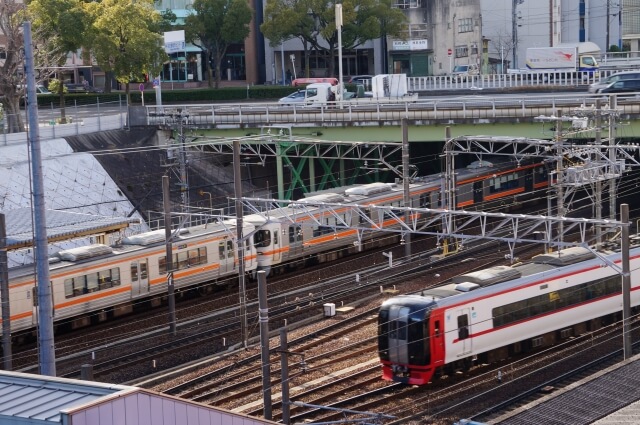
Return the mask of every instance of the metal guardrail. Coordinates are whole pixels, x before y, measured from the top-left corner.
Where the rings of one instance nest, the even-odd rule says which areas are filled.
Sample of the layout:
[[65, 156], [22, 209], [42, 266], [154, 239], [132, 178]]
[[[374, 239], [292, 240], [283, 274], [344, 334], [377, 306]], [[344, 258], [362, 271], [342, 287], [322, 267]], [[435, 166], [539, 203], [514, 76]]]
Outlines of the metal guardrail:
[[[174, 122], [176, 114], [180, 114], [188, 125], [201, 128], [222, 128], [255, 127], [278, 124], [341, 126], [346, 122], [359, 123], [363, 125], [384, 122], [394, 122], [404, 119], [416, 122], [441, 122], [470, 120], [477, 122], [494, 122], [512, 119], [530, 119], [542, 115], [549, 115], [582, 107], [593, 108], [597, 98], [603, 99], [603, 104], [607, 103], [607, 96], [584, 93], [566, 95], [488, 96], [468, 96], [421, 99], [414, 102], [379, 99], [364, 103], [343, 102], [342, 110], [338, 104], [318, 106], [285, 106], [274, 103], [188, 105], [170, 106], [147, 106], [148, 125], [168, 126]], [[640, 98], [619, 100], [618, 108], [622, 114], [631, 117], [640, 117]]]
[[[467, 89], [475, 90], [490, 89], [503, 89], [531, 87], [586, 87], [590, 84], [598, 82], [615, 73], [628, 70], [622, 66], [616, 69], [601, 69], [598, 74], [586, 72], [556, 72], [493, 74], [479, 75], [455, 78], [448, 76], [408, 77], [408, 86], [411, 91], [446, 90]], [[631, 64], [629, 69], [633, 69]]]
[[[109, 102], [100, 102], [66, 105], [65, 110], [65, 122], [61, 123], [59, 106], [53, 101], [49, 107], [39, 107], [38, 112], [39, 134], [41, 140], [46, 140], [75, 135], [93, 133], [106, 130], [124, 129], [127, 125], [127, 113], [128, 109], [123, 96], [119, 101]], [[0, 146], [23, 143], [27, 140], [27, 132], [13, 133], [6, 133], [6, 127], [9, 117], [5, 114], [0, 131]], [[23, 122], [28, 122], [23, 115]], [[20, 113], [26, 114], [24, 110]]]

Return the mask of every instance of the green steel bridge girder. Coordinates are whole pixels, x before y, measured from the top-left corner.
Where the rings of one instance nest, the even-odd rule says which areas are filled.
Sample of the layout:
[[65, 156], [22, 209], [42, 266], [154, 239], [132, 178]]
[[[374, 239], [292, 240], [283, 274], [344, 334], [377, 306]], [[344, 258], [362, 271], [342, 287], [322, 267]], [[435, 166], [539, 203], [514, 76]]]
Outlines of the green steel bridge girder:
[[[306, 193], [324, 190], [339, 186], [353, 184], [357, 178], [363, 176], [369, 182], [376, 181], [383, 169], [376, 170], [376, 164], [369, 163], [367, 168], [365, 161], [354, 159], [349, 167], [350, 173], [347, 177], [345, 173], [344, 159], [308, 158], [286, 154], [287, 149], [279, 148], [281, 154], [278, 160], [279, 186], [278, 190], [280, 199], [292, 199], [295, 190], [299, 189]], [[515, 122], [511, 123], [432, 125], [424, 126], [410, 126], [408, 134], [410, 143], [443, 143], [445, 139], [445, 129], [449, 127], [453, 138], [463, 136], [479, 135], [492, 136], [525, 137], [543, 139], [553, 139], [554, 132], [552, 123]], [[383, 126], [349, 127], [293, 127], [293, 136], [328, 141], [371, 142], [401, 142], [402, 132], [401, 126], [385, 125]], [[247, 136], [247, 129], [213, 129], [205, 130], [199, 129], [198, 133], [205, 137], [220, 138], [242, 138]], [[640, 121], [627, 121], [619, 124], [617, 132], [618, 138], [640, 138]], [[283, 175], [287, 167], [290, 171], [291, 176], [289, 185], [285, 191]], [[322, 170], [319, 180], [315, 168], [318, 164]], [[340, 177], [336, 178], [334, 170], [339, 167]], [[309, 179], [305, 181], [304, 172], [308, 171]], [[595, 137], [587, 134], [583, 137]]]

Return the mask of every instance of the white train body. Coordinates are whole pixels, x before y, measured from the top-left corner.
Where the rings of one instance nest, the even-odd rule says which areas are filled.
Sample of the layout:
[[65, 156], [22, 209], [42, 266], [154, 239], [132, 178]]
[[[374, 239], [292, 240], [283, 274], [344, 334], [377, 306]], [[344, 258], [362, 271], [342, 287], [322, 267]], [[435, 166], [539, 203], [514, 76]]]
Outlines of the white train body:
[[[125, 238], [120, 246], [93, 245], [62, 251], [50, 261], [50, 277], [54, 309], [54, 322], [59, 323], [68, 319], [73, 319], [69, 326], [78, 327], [132, 311], [137, 300], [147, 300], [159, 304], [162, 296], [167, 294], [166, 250], [164, 229]], [[211, 224], [183, 230], [172, 240], [174, 280], [175, 290], [221, 279], [236, 277], [238, 273], [237, 249], [235, 242], [236, 225], [232, 220], [223, 224]], [[31, 329], [37, 324], [36, 285], [32, 266], [9, 270], [11, 328], [13, 333]], [[257, 258], [251, 237], [245, 244], [245, 270], [252, 273], [257, 267]], [[249, 235], [255, 228], [246, 222], [243, 226], [243, 233]]]
[[[562, 251], [562, 255], [550, 254], [539, 256], [531, 263], [513, 267], [503, 266], [461, 276], [441, 287], [424, 290], [420, 295], [395, 297], [385, 302], [381, 308], [379, 322], [379, 346], [385, 379], [414, 384], [426, 384], [438, 371], [469, 365], [476, 359], [484, 363], [507, 357], [511, 353], [549, 345], [557, 341], [601, 326], [600, 320], [622, 312], [622, 275], [585, 248], [572, 248]], [[630, 259], [631, 279], [631, 306], [640, 306], [640, 248], [633, 248]], [[620, 253], [608, 253], [608, 260], [620, 264]], [[413, 330], [407, 332], [407, 325]]]

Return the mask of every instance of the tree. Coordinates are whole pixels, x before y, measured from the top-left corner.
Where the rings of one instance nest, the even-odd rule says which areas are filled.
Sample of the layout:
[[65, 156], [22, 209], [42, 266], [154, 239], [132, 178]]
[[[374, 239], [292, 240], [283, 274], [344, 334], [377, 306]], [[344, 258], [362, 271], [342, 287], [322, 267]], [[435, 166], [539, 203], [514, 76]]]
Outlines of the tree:
[[[260, 28], [267, 39], [280, 41], [292, 38], [298, 38], [310, 44], [313, 49], [326, 52], [330, 58], [335, 58], [338, 47], [338, 34], [335, 22], [335, 3], [327, 0], [281, 0], [273, 3], [272, 8], [268, 3], [265, 15], [265, 22]], [[392, 0], [344, 0], [342, 4], [343, 21], [342, 34], [342, 48], [347, 50], [355, 48], [370, 40], [388, 36], [403, 38], [407, 23], [407, 19], [402, 10], [392, 7]], [[289, 18], [290, 13], [299, 19], [304, 19], [304, 24], [298, 26]], [[335, 75], [335, 67], [334, 60], [329, 60], [329, 75]], [[309, 17], [313, 25], [307, 25]], [[306, 14], [308, 18], [302, 18]]]
[[[100, 2], [92, 2], [85, 5], [92, 19], [92, 25], [87, 34], [88, 44], [97, 63], [104, 71], [113, 75], [119, 83], [124, 84], [128, 101], [130, 101], [130, 95], [129, 82], [142, 78], [144, 74], [157, 75], [159, 68], [166, 61], [167, 56], [161, 46], [161, 36], [156, 32], [161, 22], [161, 16], [154, 8], [153, 0], [104, 0]], [[104, 91], [110, 91], [108, 84]]]
[[510, 31], [496, 31], [490, 38], [489, 43], [492, 49], [497, 55], [497, 57], [501, 59], [501, 68], [500, 73], [505, 74], [507, 73], [507, 67], [509, 67], [510, 61], [508, 58], [512, 56], [512, 52], [517, 45], [512, 36]]
[[18, 87], [21, 83], [20, 78], [20, 73], [24, 67], [22, 22], [24, 22], [24, 9], [22, 4], [11, 0], [0, 1], [0, 34], [5, 35], [5, 42], [1, 49], [4, 54], [4, 59], [0, 59], [0, 101], [2, 105], [7, 126], [9, 133], [24, 131], [24, 124], [20, 112], [20, 91]]
[[248, 36], [250, 32], [250, 23], [253, 17], [253, 13], [246, 0], [194, 0], [192, 7], [192, 13], [185, 18], [185, 34], [186, 40], [202, 49], [204, 53], [204, 58], [209, 85], [211, 88], [213, 79], [208, 57], [213, 56], [216, 71], [215, 80], [215, 88], [219, 87], [221, 76], [222, 61], [230, 44], [243, 42]]
[[[34, 31], [39, 32], [44, 44], [38, 49], [49, 53], [49, 58], [57, 68], [61, 67], [65, 64], [68, 52], [75, 51], [83, 47], [86, 39], [87, 26], [91, 25], [90, 18], [83, 8], [81, 0], [32, 0], [28, 6], [28, 12], [33, 24]], [[59, 95], [61, 122], [66, 122], [65, 93], [63, 81], [59, 81], [55, 89], [48, 88]]]
[[[305, 77], [310, 77], [309, 60], [309, 53], [311, 44], [317, 37], [316, 25], [312, 16], [308, 13], [310, 6], [310, 0], [269, 0], [266, 5], [264, 22], [260, 28], [263, 34], [269, 39], [271, 46], [276, 46], [291, 38], [297, 38], [302, 42], [303, 48]], [[286, 14], [281, 12], [287, 10]]]

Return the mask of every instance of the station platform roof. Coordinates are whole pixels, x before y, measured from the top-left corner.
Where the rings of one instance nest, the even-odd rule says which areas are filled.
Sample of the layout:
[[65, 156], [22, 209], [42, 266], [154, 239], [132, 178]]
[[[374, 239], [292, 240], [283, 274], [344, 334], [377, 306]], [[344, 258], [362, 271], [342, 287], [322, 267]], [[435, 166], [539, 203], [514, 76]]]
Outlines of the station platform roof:
[[[108, 217], [55, 210], [46, 210], [45, 215], [48, 243], [88, 236], [119, 231], [134, 223], [138, 223], [139, 219], [126, 217]], [[8, 250], [13, 250], [32, 247], [34, 239], [32, 213], [31, 208], [21, 208], [4, 212], [7, 236], [6, 243]]]

